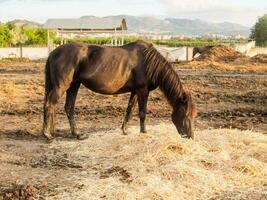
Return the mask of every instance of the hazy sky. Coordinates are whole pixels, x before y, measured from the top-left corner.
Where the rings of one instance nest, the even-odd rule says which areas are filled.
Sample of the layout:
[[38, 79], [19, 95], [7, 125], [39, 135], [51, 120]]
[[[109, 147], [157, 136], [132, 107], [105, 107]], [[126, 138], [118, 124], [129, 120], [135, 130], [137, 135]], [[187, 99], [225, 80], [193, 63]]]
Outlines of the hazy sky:
[[104, 16], [111, 15], [117, 15], [121, 14], [143, 16], [172, 17], [180, 18], [199, 19], [214, 22], [221, 22], [226, 21], [239, 23], [247, 26], [251, 26], [256, 22], [257, 18], [267, 12], [267, 0], [133, 0], [129, 1], [125, 0], [0, 0], [0, 21], [5, 21], [16, 19], [26, 19], [44, 23], [47, 18], [65, 18], [80, 17], [86, 15]]

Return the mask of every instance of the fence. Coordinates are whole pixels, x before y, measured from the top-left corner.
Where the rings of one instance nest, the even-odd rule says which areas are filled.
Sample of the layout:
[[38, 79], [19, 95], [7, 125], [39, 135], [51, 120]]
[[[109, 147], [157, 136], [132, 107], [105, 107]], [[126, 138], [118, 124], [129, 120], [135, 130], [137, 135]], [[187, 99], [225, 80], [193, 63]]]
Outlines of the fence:
[[192, 60], [193, 50], [193, 48], [191, 47], [179, 47], [175, 48], [173, 47], [155, 46], [158, 51], [170, 62], [183, 61], [187, 61]]
[[236, 50], [247, 55], [247, 56], [252, 57], [258, 54], [267, 54], [267, 48], [265, 48], [255, 47], [255, 41], [250, 41], [252, 42], [249, 42], [245, 44], [235, 44], [234, 46], [235, 50]]
[[46, 47], [15, 47], [13, 48], [0, 48], [0, 58], [10, 58], [14, 57], [18, 58], [25, 57], [34, 60], [39, 59], [43, 59], [48, 57], [48, 48]]
[[267, 54], [267, 48], [263, 48], [258, 47], [254, 48], [251, 48], [247, 53], [246, 51], [246, 55], [250, 56], [251, 57], [252, 57], [258, 54]]
[[[45, 47], [17, 47], [15, 48], [0, 48], [0, 59], [3, 58], [18, 57], [16, 58], [25, 57], [33, 60], [40, 59], [44, 59], [48, 57], [49, 48]], [[193, 48], [194, 47], [171, 47], [159, 46], [155, 46], [158, 51], [169, 61], [171, 62], [182, 61], [188, 61], [192, 60]], [[238, 45], [234, 47], [237, 50], [251, 57], [257, 54], [267, 54], [267, 48], [259, 48], [254, 47], [253, 43], [249, 43], [246, 45]], [[54, 48], [50, 48], [50, 51], [51, 50], [56, 47], [52, 47]]]
[[[188, 61], [192, 60], [193, 48], [194, 47], [179, 47], [175, 48], [170, 47], [156, 46], [157, 50], [170, 62], [183, 61], [187, 60]], [[250, 57], [252, 57], [258, 54], [267, 54], [267, 48], [265, 48], [255, 47], [255, 41], [252, 41], [245, 44], [235, 44], [233, 47], [235, 50], [245, 54]]]
[[[0, 59], [3, 58], [9, 58], [13, 57], [18, 58], [25, 57], [33, 60], [40, 59], [44, 59], [48, 57], [48, 53], [49, 51], [47, 47], [17, 47], [15, 48], [0, 48]], [[187, 47], [175, 48], [164, 47], [160, 46], [156, 46], [156, 47], [164, 57], [166, 57], [168, 61], [174, 62], [179, 60], [191, 60], [192, 56], [192, 48]]]
[[251, 41], [245, 44], [234, 44], [234, 49], [237, 51], [242, 52], [240, 53], [245, 53], [246, 54], [250, 49], [255, 48], [255, 41]]

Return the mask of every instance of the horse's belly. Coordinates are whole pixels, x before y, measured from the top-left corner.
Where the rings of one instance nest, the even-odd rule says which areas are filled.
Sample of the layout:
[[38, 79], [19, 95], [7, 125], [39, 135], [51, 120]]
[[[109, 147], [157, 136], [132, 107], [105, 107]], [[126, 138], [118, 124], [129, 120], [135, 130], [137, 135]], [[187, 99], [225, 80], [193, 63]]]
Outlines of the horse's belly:
[[126, 80], [120, 78], [115, 78], [111, 79], [107, 77], [98, 77], [96, 78], [92, 78], [84, 80], [81, 80], [82, 84], [89, 89], [95, 92], [103, 94], [114, 94], [128, 92], [128, 90], [130, 90], [128, 82], [130, 81]]
[[85, 65], [85, 67], [80, 70], [79, 77], [80, 80], [86, 87], [95, 92], [105, 94], [115, 94], [125, 90], [133, 82], [132, 73], [134, 66], [133, 64], [129, 64], [129, 61], [124, 59], [119, 60], [117, 59], [110, 60], [110, 59], [106, 60], [103, 58], [102, 60], [100, 59], [99, 63], [95, 63], [94, 65]]

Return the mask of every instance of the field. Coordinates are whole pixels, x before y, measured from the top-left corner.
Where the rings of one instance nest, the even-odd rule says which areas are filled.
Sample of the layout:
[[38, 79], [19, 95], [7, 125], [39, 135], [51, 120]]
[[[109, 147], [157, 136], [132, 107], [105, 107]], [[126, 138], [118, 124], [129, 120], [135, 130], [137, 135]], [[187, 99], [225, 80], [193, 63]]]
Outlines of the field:
[[67, 118], [63, 109], [64, 105], [64, 97], [57, 106], [56, 139], [49, 144], [41, 137], [43, 96], [44, 90], [44, 62], [28, 62], [0, 61], [0, 199], [160, 199], [256, 199], [260, 200], [267, 199], [267, 67], [265, 63], [237, 62], [224, 63], [208, 61], [195, 61], [176, 64], [174, 66], [186, 89], [191, 91], [198, 109], [198, 116], [195, 122], [196, 141], [187, 140], [180, 137], [172, 125], [170, 118], [171, 109], [160, 90], [155, 90], [150, 94], [147, 120], [148, 134], [138, 134], [139, 123], [136, 109], [134, 117], [130, 123], [130, 132], [129, 136], [123, 136], [119, 130], [128, 101], [129, 94], [110, 96], [106, 96], [94, 93], [83, 87], [80, 89], [76, 105], [76, 115], [79, 131], [88, 134], [89, 138], [83, 141], [77, 141], [70, 136]]

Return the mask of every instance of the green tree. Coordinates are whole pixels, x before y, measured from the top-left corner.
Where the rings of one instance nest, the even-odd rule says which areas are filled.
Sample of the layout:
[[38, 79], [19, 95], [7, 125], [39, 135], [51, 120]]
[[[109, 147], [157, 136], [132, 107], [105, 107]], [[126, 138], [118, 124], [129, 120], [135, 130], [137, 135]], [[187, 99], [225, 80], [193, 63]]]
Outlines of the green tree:
[[29, 45], [35, 44], [35, 30], [31, 28], [23, 28], [22, 30], [22, 34], [25, 35], [26, 39], [24, 43], [24, 44]]
[[37, 30], [36, 28], [35, 35], [35, 42], [40, 45], [46, 45], [47, 43], [47, 30], [42, 28], [38, 28]]
[[23, 43], [21, 37], [22, 33], [21, 35], [21, 28], [16, 26], [14, 22], [7, 22], [6, 24], [9, 30], [11, 35], [12, 35], [11, 45], [14, 46], [16, 46], [22, 43]]
[[254, 26], [251, 31], [251, 33], [250, 37], [256, 41], [256, 45], [261, 46], [267, 46], [267, 14], [265, 14], [265, 15], [259, 18], [257, 23]]
[[16, 27], [14, 23], [9, 22], [7, 23], [6, 24], [7, 28], [10, 30], [14, 30]]
[[[24, 43], [26, 45], [46, 45], [47, 43], [47, 29], [39, 28], [23, 28], [21, 34], [26, 36], [26, 39]], [[50, 32], [50, 38], [52, 39], [54, 38], [54, 34]]]
[[11, 34], [9, 29], [7, 25], [5, 24], [0, 24], [0, 45], [1, 47], [5, 47], [10, 45], [12, 40], [12, 34]]

